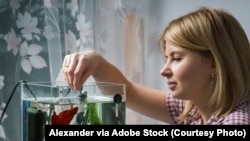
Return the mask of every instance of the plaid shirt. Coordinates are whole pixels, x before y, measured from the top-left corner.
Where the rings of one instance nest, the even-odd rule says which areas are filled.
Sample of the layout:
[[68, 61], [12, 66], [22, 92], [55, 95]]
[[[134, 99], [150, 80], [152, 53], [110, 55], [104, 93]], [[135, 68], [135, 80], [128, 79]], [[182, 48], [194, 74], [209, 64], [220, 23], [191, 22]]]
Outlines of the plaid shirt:
[[[250, 100], [244, 99], [238, 104], [235, 110], [226, 116], [224, 117], [218, 117], [214, 115], [212, 115], [206, 124], [209, 125], [246, 125], [246, 124], [250, 125]], [[198, 109], [194, 109], [189, 113], [190, 117], [187, 118], [184, 122], [180, 123], [179, 123], [177, 118], [184, 108], [184, 104], [182, 100], [179, 100], [172, 97], [171, 93], [168, 93], [166, 97], [167, 104], [166, 102], [166, 104], [170, 115], [172, 119], [175, 124], [195, 125], [202, 125], [203, 123], [203, 121], [201, 117], [194, 118], [190, 115], [193, 115], [197, 110]]]

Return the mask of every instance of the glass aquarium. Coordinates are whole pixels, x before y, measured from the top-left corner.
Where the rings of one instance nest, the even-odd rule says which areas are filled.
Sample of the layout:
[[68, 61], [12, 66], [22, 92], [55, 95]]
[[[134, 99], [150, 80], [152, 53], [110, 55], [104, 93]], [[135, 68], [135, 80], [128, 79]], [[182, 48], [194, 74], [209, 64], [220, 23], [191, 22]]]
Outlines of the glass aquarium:
[[44, 141], [44, 132], [45, 125], [125, 125], [126, 109], [126, 93], [124, 84], [104, 82], [89, 82], [84, 84], [79, 91], [75, 91], [71, 89], [66, 83], [61, 83], [53, 86], [50, 82], [44, 82], [40, 83], [21, 83], [21, 94], [22, 106], [21, 104], [22, 129], [21, 133], [23, 141]]

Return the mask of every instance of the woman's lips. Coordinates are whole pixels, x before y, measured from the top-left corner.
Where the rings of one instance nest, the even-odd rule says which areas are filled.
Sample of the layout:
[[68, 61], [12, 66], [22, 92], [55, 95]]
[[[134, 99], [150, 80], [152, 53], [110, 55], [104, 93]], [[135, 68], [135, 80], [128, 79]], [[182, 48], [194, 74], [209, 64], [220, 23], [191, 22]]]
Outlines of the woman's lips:
[[168, 85], [169, 89], [173, 91], [174, 90], [175, 90], [177, 83], [173, 82], [168, 82]]

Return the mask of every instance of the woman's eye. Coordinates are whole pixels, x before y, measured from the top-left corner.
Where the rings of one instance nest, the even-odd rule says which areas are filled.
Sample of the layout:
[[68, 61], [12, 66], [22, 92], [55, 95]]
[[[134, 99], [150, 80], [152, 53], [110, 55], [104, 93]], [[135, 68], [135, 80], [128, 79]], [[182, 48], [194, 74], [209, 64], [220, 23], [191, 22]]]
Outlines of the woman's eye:
[[165, 57], [164, 60], [165, 64], [166, 63], [169, 61], [181, 61], [183, 59], [180, 57], [175, 57], [169, 58]]
[[172, 59], [174, 60], [172, 61], [179, 61], [183, 58], [178, 57], [176, 57]]

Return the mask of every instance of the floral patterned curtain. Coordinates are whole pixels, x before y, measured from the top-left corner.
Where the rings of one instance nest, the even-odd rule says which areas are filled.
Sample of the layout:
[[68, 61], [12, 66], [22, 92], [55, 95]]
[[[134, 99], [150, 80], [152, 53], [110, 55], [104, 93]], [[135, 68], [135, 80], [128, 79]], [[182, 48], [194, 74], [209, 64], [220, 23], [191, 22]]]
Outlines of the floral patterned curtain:
[[[61, 77], [60, 68], [62, 64], [63, 56], [68, 53], [78, 52], [86, 48], [94, 48], [93, 34], [94, 6], [94, 1], [88, 0], [43, 0], [38, 1], [26, 0], [13, 0], [7, 1], [1, 0], [0, 13], [1, 17], [0, 30], [0, 51], [1, 55], [0, 60], [0, 94], [1, 106], [0, 113], [2, 113], [8, 99], [14, 87], [20, 80], [24, 80], [28, 82], [40, 82], [49, 81], [54, 82]], [[3, 117], [2, 123], [0, 127], [0, 138], [3, 140], [20, 140], [20, 115], [21, 111], [20, 106], [20, 91], [17, 89]]]
[[[77, 52], [88, 49], [93, 49], [100, 53], [122, 70], [127, 77], [133, 81], [143, 84], [143, 69], [144, 35], [144, 19], [141, 8], [145, 4], [140, 0], [133, 0], [129, 1], [125, 0], [41, 0], [37, 1], [31, 0], [1, 0], [0, 11], [0, 81], [0, 114], [2, 114], [3, 110], [14, 87], [20, 80], [24, 80], [28, 82], [39, 82], [50, 81], [53, 83], [63, 80], [61, 70], [62, 61], [65, 54]], [[17, 89], [3, 117], [2, 123], [0, 126], [0, 140], [8, 141], [6, 140], [16, 141], [20, 139], [20, 96], [20, 91]], [[142, 116], [128, 109], [127, 118], [127, 123], [137, 124], [142, 123]], [[133, 58], [128, 56], [134, 56]]]

